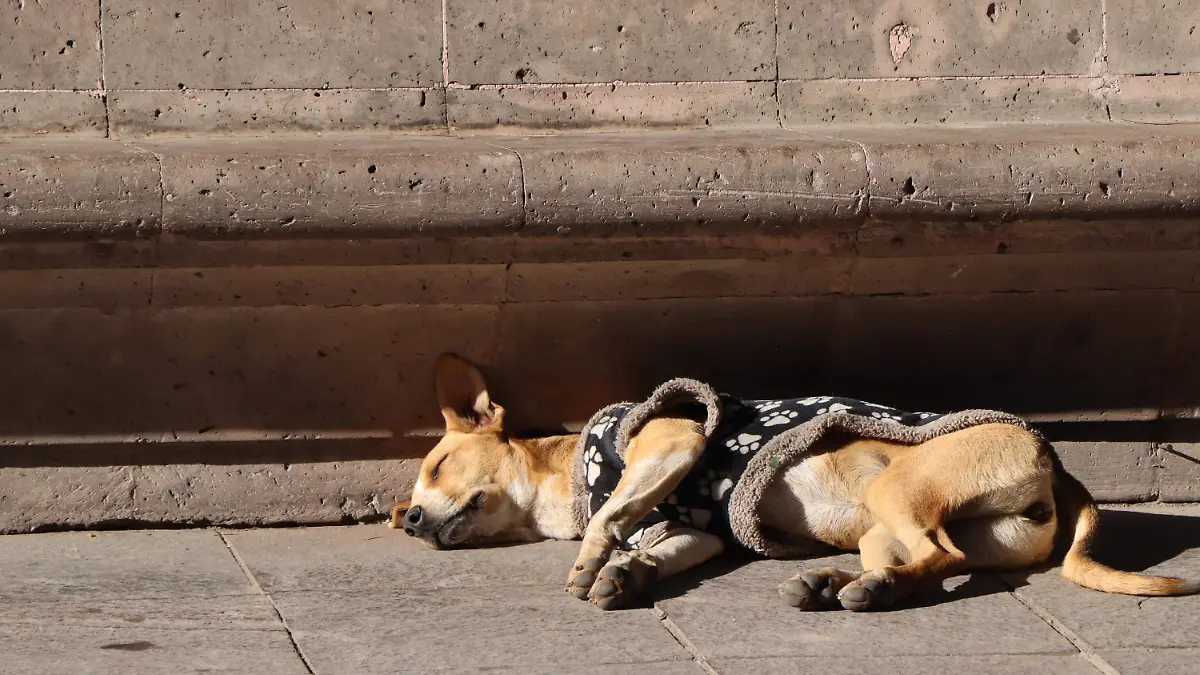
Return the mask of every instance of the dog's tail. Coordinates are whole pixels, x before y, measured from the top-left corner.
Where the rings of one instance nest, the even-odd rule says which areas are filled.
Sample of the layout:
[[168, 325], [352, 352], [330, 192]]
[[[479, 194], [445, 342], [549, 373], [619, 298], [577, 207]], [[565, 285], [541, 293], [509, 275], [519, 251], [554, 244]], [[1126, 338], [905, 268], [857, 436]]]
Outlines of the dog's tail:
[[1056, 456], [1054, 461], [1056, 478], [1055, 494], [1060, 518], [1060, 528], [1073, 530], [1072, 542], [1063, 563], [1062, 574], [1068, 580], [1085, 587], [1104, 592], [1142, 596], [1168, 596], [1200, 593], [1200, 583], [1173, 577], [1153, 576], [1117, 570], [1102, 564], [1090, 557], [1089, 550], [1098, 525], [1099, 509], [1084, 485], [1065, 471]]

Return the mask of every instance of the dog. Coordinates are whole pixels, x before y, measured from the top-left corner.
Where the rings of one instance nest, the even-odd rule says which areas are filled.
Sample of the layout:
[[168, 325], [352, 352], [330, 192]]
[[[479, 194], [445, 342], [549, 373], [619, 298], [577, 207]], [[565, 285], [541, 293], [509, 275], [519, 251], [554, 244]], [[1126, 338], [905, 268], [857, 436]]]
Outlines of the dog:
[[[913, 594], [940, 588], [946, 578], [970, 570], [1015, 570], [1040, 564], [1050, 556], [1059, 530], [1072, 537], [1061, 571], [1067, 580], [1097, 591], [1144, 596], [1184, 595], [1200, 592], [1200, 584], [1170, 577], [1150, 576], [1115, 570], [1090, 558], [1088, 551], [1100, 514], [1087, 489], [1066, 471], [1046, 440], [1016, 422], [978, 424], [912, 444], [828, 434], [802, 456], [774, 470], [754, 507], [761, 526], [796, 544], [789, 551], [802, 557], [826, 553], [830, 548], [860, 552], [862, 572], [829, 568], [805, 570], [783, 582], [778, 591], [786, 603], [802, 610], [831, 609], [874, 610], [887, 608]], [[634, 548], [626, 544], [631, 531], [675, 490], [703, 457], [710, 431], [699, 415], [666, 409], [632, 429], [624, 453], [625, 467], [607, 499], [582, 522], [577, 508], [580, 434], [519, 438], [506, 432], [504, 409], [490, 398], [482, 373], [468, 361], [447, 353], [435, 365], [435, 386], [446, 434], [423, 460], [410, 502], [396, 505], [390, 524], [438, 549], [496, 545], [548, 539], [583, 539], [579, 554], [566, 579], [566, 591], [605, 610], [634, 606], [654, 583], [721, 555], [730, 539], [679, 521], [665, 522]]]

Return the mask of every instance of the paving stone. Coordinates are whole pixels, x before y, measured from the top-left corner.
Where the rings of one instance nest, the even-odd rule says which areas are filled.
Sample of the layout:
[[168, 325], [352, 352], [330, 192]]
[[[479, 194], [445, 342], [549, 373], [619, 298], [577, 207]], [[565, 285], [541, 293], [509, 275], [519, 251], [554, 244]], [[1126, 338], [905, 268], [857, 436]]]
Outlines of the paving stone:
[[[821, 673], [825, 675], [859, 675], [864, 672], [876, 675], [907, 675], [913, 673], [970, 673], [974, 675], [1043, 675], [1050, 672], [1059, 675], [1096, 675], [1096, 669], [1079, 656], [1063, 655], [994, 655], [952, 656], [900, 656], [876, 657], [847, 649], [847, 654], [834, 658], [803, 657], [793, 658], [755, 658], [714, 660], [711, 664], [721, 675], [772, 675], [783, 672], [802, 673]], [[953, 642], [953, 635], [945, 635], [947, 642]]]
[[362, 90], [352, 89], [313, 89], [309, 90], [234, 90], [116, 91], [110, 94], [110, 119], [115, 137], [137, 137], [178, 134], [264, 134], [296, 132], [412, 131], [445, 128], [443, 89]]
[[366, 88], [423, 86], [441, 82], [441, 5], [435, 0], [416, 0], [399, 4], [381, 4], [363, 0], [353, 0], [336, 4], [303, 2], [284, 5], [241, 0], [216, 4], [202, 0], [182, 0], [169, 5], [148, 4], [137, 0], [110, 0], [104, 9], [107, 86], [114, 89], [198, 89], [285, 87], [359, 87]]
[[153, 272], [148, 269], [41, 269], [37, 270], [0, 270], [0, 309], [87, 307], [110, 310], [120, 307], [143, 307], [150, 302]]
[[1200, 500], [1200, 443], [1173, 442], [1164, 445], [1160, 451], [1161, 462], [1159, 496], [1164, 502], [1191, 502]]
[[72, 629], [78, 627], [132, 629], [258, 631], [286, 631], [266, 595], [229, 595], [214, 597], [171, 597], [143, 599], [114, 597], [99, 599], [76, 598], [46, 600], [35, 598], [0, 603], [0, 625], [21, 624]]
[[65, 631], [59, 626], [33, 626], [21, 624], [0, 624], [0, 638], [7, 644], [1, 669], [7, 673], [36, 673], [48, 675], [99, 675], [118, 672], [132, 675], [165, 673], [243, 673], [247, 675], [302, 675], [307, 672], [285, 632], [211, 630], [163, 630], [144, 627], [114, 628], [75, 627]]
[[231, 532], [225, 536], [264, 589], [271, 594], [299, 591], [338, 591], [353, 587], [362, 580], [369, 579], [372, 588], [384, 593], [439, 589], [483, 588], [517, 586], [559, 590], [564, 584], [579, 549], [579, 542], [543, 542], [496, 549], [472, 549], [436, 551], [397, 530], [379, 524], [355, 527], [250, 530]]
[[[645, 675], [649, 672], [658, 675], [700, 675], [707, 672], [695, 661], [674, 661], [672, 662], [659, 662], [620, 664], [586, 665], [573, 665], [566, 669], [562, 666], [534, 667], [522, 666], [488, 667], [486, 673], [494, 673], [520, 675], [558, 675], [566, 673], [573, 675]], [[480, 671], [475, 667], [469, 668], [454, 668], [437, 671], [438, 675], [474, 675]]]
[[774, 77], [774, 4], [765, 0], [717, 0], [702, 7], [680, 0], [654, 6], [631, 4], [616, 6], [579, 2], [566, 7], [527, 3], [520, 0], [451, 0], [447, 6], [450, 81], [472, 84], [538, 82], [550, 83], [763, 80]]
[[120, 532], [41, 534], [0, 537], [0, 566], [9, 572], [0, 581], [0, 596], [9, 601], [73, 600], [81, 603], [134, 598], [179, 599], [249, 594], [256, 592], [219, 535], [213, 531], [128, 531]]
[[[112, 466], [5, 466], [0, 469], [0, 533], [29, 532], [48, 525], [71, 526], [78, 527], [128, 519], [132, 516], [132, 472], [128, 467]], [[0, 552], [5, 544], [9, 539], [0, 539]]]
[[1195, 72], [1200, 71], [1200, 8], [1188, 0], [1111, 0], [1107, 6], [1108, 28], [1108, 61], [1116, 72], [1141, 74]]
[[1164, 124], [1200, 121], [1200, 76], [1192, 75], [1170, 75], [1172, 76], [1126, 77], [1119, 78], [1116, 90], [1110, 94], [1108, 104], [1113, 121]]
[[1159, 459], [1151, 443], [1086, 442], [1058, 441], [1053, 444], [1067, 471], [1084, 483], [1096, 500], [1111, 502], [1134, 502], [1151, 500], [1158, 496]]
[[1128, 675], [1174, 675], [1200, 670], [1200, 650], [1190, 649], [1139, 651], [1106, 651], [1098, 653], [1104, 661], [1113, 666], [1121, 673]]
[[1099, 55], [1102, 41], [1101, 10], [1099, 4], [1036, 0], [1021, 3], [929, 2], [900, 3], [888, 0], [854, 0], [844, 3], [815, 6], [808, 2], [785, 0], [779, 4], [779, 75], [784, 78], [885, 77], [1086, 74]]
[[[1098, 651], [1153, 648], [1200, 647], [1200, 596], [1147, 598], [1102, 593], [1081, 588], [1062, 578], [1058, 569], [1042, 573], [1005, 575], [1019, 596], [1053, 616]], [[1200, 579], [1200, 506], [1133, 508], [1103, 511], [1098, 537], [1093, 548], [1095, 558], [1116, 568]]]
[[0, 60], [4, 65], [0, 73], [0, 89], [95, 89], [100, 87], [101, 73], [99, 18], [98, 4], [91, 0], [62, 0], [54, 3], [11, 2], [0, 5], [0, 24], [8, 28], [0, 39]]
[[458, 130], [477, 129], [622, 129], [668, 127], [674, 128], [775, 127], [778, 122], [773, 82], [705, 82], [701, 83], [664, 83], [652, 85], [590, 85], [471, 89], [453, 88], [448, 93], [450, 126]]
[[777, 596], [778, 581], [752, 594], [743, 584], [724, 584], [720, 579], [691, 590], [687, 594], [658, 602], [707, 659], [792, 656], [813, 656], [846, 658], [846, 654], [869, 654], [875, 656], [1062, 653], [1074, 652], [1070, 643], [1044, 623], [1034, 622], [1031, 613], [1006, 591], [1005, 587], [986, 575], [976, 575], [965, 581], [960, 577], [928, 605], [908, 608], [899, 613], [801, 612], [786, 606]]
[[589, 666], [604, 664], [691, 660], [689, 655], [648, 609], [605, 612], [564, 592], [561, 586], [513, 587], [500, 583], [488, 588], [398, 592], [343, 592], [338, 594], [298, 592], [274, 593], [274, 598], [299, 647], [318, 673], [392, 673], [400, 663], [415, 672], [428, 672], [441, 668], [519, 667], [523, 668]]
[[881, 80], [848, 82], [843, 80], [788, 81], [779, 83], [780, 108], [785, 127], [801, 129], [813, 125], [844, 124], [955, 124], [1108, 121], [1103, 100], [1093, 92], [1100, 81], [1079, 78], [1067, 79], [1037, 79], [934, 80]]
[[100, 96], [84, 92], [48, 91], [28, 92], [0, 92], [0, 133], [13, 136], [66, 133], [78, 137], [102, 137], [106, 134], [105, 103]]

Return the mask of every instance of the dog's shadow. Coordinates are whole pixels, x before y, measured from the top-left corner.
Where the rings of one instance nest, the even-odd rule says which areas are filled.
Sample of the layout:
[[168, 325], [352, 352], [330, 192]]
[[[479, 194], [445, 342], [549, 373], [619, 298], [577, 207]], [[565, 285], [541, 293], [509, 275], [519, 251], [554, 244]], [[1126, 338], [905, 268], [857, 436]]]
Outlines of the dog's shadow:
[[[1092, 557], [1117, 569], [1140, 572], [1169, 561], [1195, 548], [1200, 548], [1200, 517], [1119, 509], [1102, 509], [1099, 531], [1091, 546]], [[974, 572], [964, 581], [942, 590], [911, 599], [896, 608], [900, 609], [929, 606], [1010, 591], [1027, 585], [1030, 576], [1049, 572], [1060, 563], [1069, 543], [1069, 533], [1063, 533], [1054, 553], [1046, 564], [1024, 570], [1003, 573], [1002, 577], [990, 572]], [[664, 580], [655, 586], [652, 600], [659, 601], [681, 597], [701, 587], [707, 582], [735, 572], [763, 559], [735, 550], [681, 574]], [[777, 585], [802, 570], [826, 565], [821, 558], [790, 560], [795, 566], [770, 583]], [[773, 587], [763, 591], [775, 591]]]

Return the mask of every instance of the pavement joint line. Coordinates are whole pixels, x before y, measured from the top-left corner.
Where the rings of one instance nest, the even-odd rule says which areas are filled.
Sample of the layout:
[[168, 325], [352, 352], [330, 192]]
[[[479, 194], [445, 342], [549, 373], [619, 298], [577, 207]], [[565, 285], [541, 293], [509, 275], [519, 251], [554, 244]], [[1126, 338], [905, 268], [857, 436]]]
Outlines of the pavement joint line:
[[709, 675], [719, 675], [718, 671], [710, 665], [698, 647], [693, 643], [680, 626], [673, 621], [659, 603], [655, 603], [653, 607], [655, 616], [672, 637], [690, 654], [699, 667]]
[[231, 544], [224, 534], [218, 531], [217, 534], [248, 580], [257, 591], [267, 599], [287, 635], [289, 641], [297, 656], [301, 661], [309, 675], [315, 675], [316, 672], [296, 641], [292, 630], [271, 595], [266, 592], [259, 583], [248, 566]]
[[1089, 643], [1068, 627], [1059, 619], [1036, 603], [1012, 589], [1009, 594], [1074, 646], [1085, 660], [1104, 675], [1121, 675], [1120, 671], [1104, 660]]

